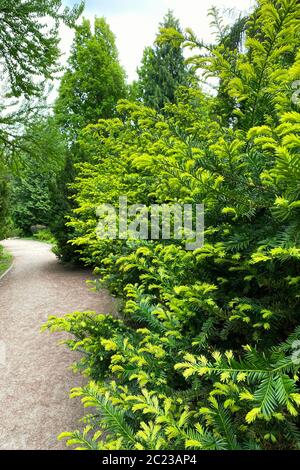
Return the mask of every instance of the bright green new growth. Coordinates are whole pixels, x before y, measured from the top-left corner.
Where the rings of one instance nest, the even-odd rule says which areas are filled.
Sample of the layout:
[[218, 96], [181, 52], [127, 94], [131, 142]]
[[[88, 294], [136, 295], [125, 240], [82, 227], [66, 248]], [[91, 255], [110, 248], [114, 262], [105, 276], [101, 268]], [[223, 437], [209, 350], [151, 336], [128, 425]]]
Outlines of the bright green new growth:
[[21, 0], [0, 0], [0, 46], [1, 68], [4, 64], [4, 72], [8, 74], [9, 85], [13, 96], [31, 96], [39, 91], [39, 87], [35, 77], [52, 78], [57, 68], [57, 64], [60, 53], [58, 29], [61, 21], [72, 28], [83, 9], [83, 1], [72, 9], [66, 8], [62, 9], [62, 0], [30, 0], [25, 2]]
[[[103, 282], [94, 283], [97, 288], [104, 284], [120, 297], [122, 318], [77, 312], [62, 318], [51, 317], [45, 327], [53, 331], [67, 331], [75, 337], [66, 342], [71, 349], [83, 352], [83, 358], [73, 367], [83, 371], [91, 380], [87, 386], [73, 391], [72, 396], [81, 396], [84, 406], [92, 408], [84, 431], [62, 433], [69, 445], [86, 449], [199, 449], [203, 450], [270, 449], [298, 449], [300, 444], [299, 421], [299, 359], [300, 257], [299, 234], [300, 180], [299, 153], [300, 113], [295, 102], [293, 82], [300, 79], [300, 4], [295, 0], [262, 0], [246, 25], [246, 44], [243, 52], [227, 47], [225, 41], [216, 47], [203, 45], [190, 32], [179, 40], [201, 49], [192, 61], [207, 74], [221, 79], [222, 93], [212, 98], [199, 91], [182, 87], [177, 90], [177, 104], [168, 104], [162, 114], [136, 103], [121, 101], [114, 119], [100, 121], [87, 127], [80, 137], [81, 148], [87, 157], [86, 162], [78, 165], [78, 176], [74, 186], [76, 207], [69, 222], [76, 235], [72, 241], [87, 264], [95, 267]], [[206, 210], [205, 246], [192, 252], [186, 251], [180, 242], [98, 240], [95, 231], [97, 224], [96, 210], [100, 203], [117, 204], [119, 195], [128, 195], [129, 203], [204, 203]], [[174, 41], [174, 31], [167, 30], [165, 40]], [[222, 107], [228, 97], [233, 107]], [[216, 116], [216, 109], [227, 110]]]

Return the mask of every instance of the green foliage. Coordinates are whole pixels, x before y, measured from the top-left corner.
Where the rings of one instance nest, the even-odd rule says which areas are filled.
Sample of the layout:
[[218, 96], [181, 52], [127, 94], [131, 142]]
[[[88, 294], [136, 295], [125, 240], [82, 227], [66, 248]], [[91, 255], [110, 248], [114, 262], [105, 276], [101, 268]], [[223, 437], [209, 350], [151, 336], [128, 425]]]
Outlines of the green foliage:
[[1, 160], [0, 163], [0, 239], [4, 239], [8, 233], [9, 207], [9, 180], [6, 169], [1, 166]]
[[181, 38], [181, 31], [179, 21], [174, 17], [173, 13], [169, 11], [160, 26], [160, 32], [157, 36], [156, 41], [153, 47], [147, 47], [144, 51], [141, 67], [138, 70], [139, 79], [134, 87], [133, 94], [142, 100], [143, 104], [157, 110], [162, 110], [167, 103], [174, 103], [176, 90], [179, 86], [188, 85], [195, 77], [185, 62], [182, 47], [180, 41], [164, 42], [160, 41], [160, 35], [164, 31], [172, 30], [173, 34], [177, 34]]
[[[220, 79], [223, 92], [215, 98], [195, 89], [182, 87], [177, 90], [176, 104], [166, 104], [163, 114], [136, 102], [120, 101], [115, 118], [88, 125], [80, 137], [81, 150], [88, 156], [87, 161], [77, 166], [78, 175], [73, 186], [75, 206], [69, 224], [76, 235], [72, 242], [87, 265], [94, 266], [101, 280], [94, 283], [96, 289], [106, 286], [120, 298], [120, 319], [91, 313], [76, 313], [63, 318], [50, 318], [45, 328], [72, 333], [75, 338], [67, 341], [68, 347], [83, 352], [83, 359], [76, 365], [92, 380], [87, 386], [73, 391], [72, 396], [81, 396], [84, 407], [92, 407], [92, 414], [86, 416], [85, 432], [63, 433], [69, 445], [91, 449], [200, 449], [204, 450], [269, 449], [299, 449], [299, 352], [296, 348], [299, 340], [299, 267], [300, 257], [299, 234], [299, 130], [300, 114], [292, 99], [292, 82], [300, 78], [299, 31], [300, 4], [295, 0], [261, 0], [246, 26], [246, 49], [241, 51], [223, 43], [206, 47], [189, 32], [186, 41], [193, 48], [200, 47], [200, 53], [190, 60], [208, 74]], [[181, 241], [101, 240], [96, 237], [97, 208], [102, 202], [117, 205], [119, 195], [127, 195], [129, 204], [205, 203], [205, 246], [188, 252]], [[165, 31], [165, 41], [175, 40], [173, 31]], [[222, 107], [226, 97], [230, 98], [232, 106]], [[224, 114], [215, 116], [216, 109], [225, 109]]]
[[56, 196], [58, 183], [57, 179], [65, 164], [65, 144], [61, 135], [52, 117], [47, 117], [28, 125], [21, 141], [21, 145], [18, 155], [18, 170], [12, 179], [11, 212], [15, 227], [21, 229], [25, 235], [31, 234], [30, 226], [37, 225], [45, 225], [49, 226], [52, 222], [54, 217], [54, 200]]
[[37, 240], [51, 244], [55, 246], [56, 241], [49, 229], [40, 229], [42, 230], [38, 230], [34, 235], [34, 239], [35, 237]]
[[20, 179], [14, 179], [14, 186], [12, 198], [13, 202], [13, 218], [15, 227], [21, 229], [26, 236], [31, 234], [30, 227], [37, 224], [48, 225], [53, 216], [50, 189], [49, 185], [54, 183], [50, 180], [45, 180], [45, 175], [38, 173], [32, 167], [31, 169], [27, 169]]
[[58, 122], [70, 143], [74, 143], [80, 130], [90, 123], [96, 122], [101, 118], [108, 118], [113, 115], [116, 103], [120, 98], [124, 98], [126, 93], [125, 80], [125, 74], [118, 61], [118, 54], [115, 43], [115, 38], [104, 18], [95, 18], [93, 31], [89, 20], [83, 19], [81, 24], [77, 27], [66, 71], [61, 81], [58, 98], [55, 104], [55, 114]]
[[52, 230], [58, 242], [58, 255], [66, 261], [76, 260], [76, 254], [67, 241], [75, 236], [72, 231], [66, 225], [67, 218], [73, 206], [68, 198], [73, 194], [68, 187], [73, 181], [76, 174], [73, 163], [87, 159], [85, 155], [76, 143], [81, 130], [89, 123], [95, 123], [101, 118], [108, 118], [114, 115], [117, 101], [126, 96], [125, 74], [118, 60], [118, 54], [115, 43], [115, 38], [104, 18], [95, 18], [93, 31], [89, 20], [83, 19], [82, 24], [76, 27], [76, 32], [72, 47], [67, 69], [60, 84], [59, 94], [54, 107], [56, 120], [69, 145], [70, 150], [67, 154], [65, 167], [61, 173], [54, 208], [56, 215]]
[[83, 3], [74, 6], [71, 10], [67, 8], [62, 9], [62, 0], [30, 0], [25, 2], [21, 0], [0, 0], [0, 54], [2, 66], [4, 65], [4, 72], [8, 74], [11, 91], [14, 96], [24, 95], [29, 96], [38, 92], [39, 88], [36, 77], [41, 76], [47, 79], [52, 78], [54, 73], [57, 69], [57, 63], [60, 53], [58, 45], [59, 41], [59, 26], [62, 21], [69, 26], [74, 26], [76, 20], [81, 14], [83, 7]]
[[[28, 130], [31, 124], [41, 118], [41, 107], [45, 108], [45, 104], [37, 101], [36, 95], [42, 97], [44, 90], [43, 81], [53, 78], [58, 69], [58, 62], [60, 54], [59, 45], [59, 29], [62, 22], [68, 26], [73, 27], [83, 8], [83, 4], [76, 5], [72, 8], [62, 8], [62, 0], [29, 0], [25, 2], [21, 0], [0, 0], [0, 41], [1, 81], [0, 128], [0, 238], [8, 236], [10, 221], [10, 206], [9, 202], [12, 174], [15, 174], [16, 166], [26, 153], [32, 156], [32, 147], [37, 155], [36, 134], [29, 135]], [[48, 137], [51, 146], [51, 133]]]
[[0, 276], [8, 269], [12, 261], [12, 255], [9, 253], [0, 245]]

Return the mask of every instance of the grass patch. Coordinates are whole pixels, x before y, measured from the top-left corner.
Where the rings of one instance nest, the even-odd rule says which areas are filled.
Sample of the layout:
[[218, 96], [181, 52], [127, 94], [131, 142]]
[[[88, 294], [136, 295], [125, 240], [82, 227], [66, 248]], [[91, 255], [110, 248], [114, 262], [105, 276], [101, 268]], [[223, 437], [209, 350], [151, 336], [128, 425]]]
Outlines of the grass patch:
[[13, 258], [13, 256], [8, 252], [0, 245], [0, 276], [9, 268], [12, 262]]

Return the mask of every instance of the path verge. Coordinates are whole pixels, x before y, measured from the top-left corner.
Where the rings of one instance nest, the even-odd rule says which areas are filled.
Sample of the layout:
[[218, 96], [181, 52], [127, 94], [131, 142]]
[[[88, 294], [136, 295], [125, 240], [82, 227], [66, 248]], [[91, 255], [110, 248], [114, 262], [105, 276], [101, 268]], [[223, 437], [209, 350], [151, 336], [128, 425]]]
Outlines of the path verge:
[[6, 250], [0, 244], [0, 281], [7, 275], [12, 268], [13, 266], [13, 256]]

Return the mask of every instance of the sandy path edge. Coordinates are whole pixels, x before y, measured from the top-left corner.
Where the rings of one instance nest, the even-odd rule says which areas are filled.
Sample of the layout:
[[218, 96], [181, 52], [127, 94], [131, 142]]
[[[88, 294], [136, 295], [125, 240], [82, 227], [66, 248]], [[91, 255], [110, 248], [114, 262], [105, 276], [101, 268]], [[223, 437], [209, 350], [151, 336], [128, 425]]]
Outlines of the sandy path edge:
[[65, 444], [57, 442], [57, 435], [64, 431], [78, 429], [78, 421], [82, 415], [82, 407], [77, 401], [68, 399], [70, 389], [81, 384], [83, 379], [73, 374], [69, 367], [75, 359], [73, 353], [56, 344], [62, 335], [40, 334], [40, 328], [49, 315], [56, 314], [60, 315], [74, 311], [94, 310], [105, 313], [113, 310], [113, 301], [106, 292], [100, 294], [89, 291], [85, 281], [91, 278], [91, 272], [65, 267], [58, 262], [49, 245], [35, 241], [16, 239], [11, 239], [0, 243], [14, 255], [14, 263], [12, 269], [0, 282], [0, 449], [63, 449]]

